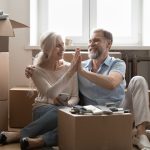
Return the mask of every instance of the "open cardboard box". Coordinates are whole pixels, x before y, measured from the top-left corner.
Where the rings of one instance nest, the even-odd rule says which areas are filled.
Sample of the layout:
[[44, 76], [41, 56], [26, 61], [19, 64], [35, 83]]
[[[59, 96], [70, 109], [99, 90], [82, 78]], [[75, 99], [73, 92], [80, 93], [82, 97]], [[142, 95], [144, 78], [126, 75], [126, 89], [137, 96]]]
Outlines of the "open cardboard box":
[[24, 28], [29, 27], [25, 25], [16, 21], [12, 20], [8, 18], [9, 19], [1, 20], [0, 21], [0, 52], [8, 52], [9, 50], [9, 37], [13, 37], [15, 36], [14, 32], [14, 28]]

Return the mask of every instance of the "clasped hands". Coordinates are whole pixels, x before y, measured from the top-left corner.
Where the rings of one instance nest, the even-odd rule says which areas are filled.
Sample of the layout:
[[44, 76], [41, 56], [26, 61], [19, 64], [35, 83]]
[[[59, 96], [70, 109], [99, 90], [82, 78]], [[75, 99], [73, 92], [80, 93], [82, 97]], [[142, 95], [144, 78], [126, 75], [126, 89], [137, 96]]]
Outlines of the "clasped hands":
[[74, 72], [79, 72], [79, 74], [82, 69], [81, 64], [81, 62], [82, 58], [80, 54], [80, 49], [78, 48], [76, 49], [75, 50], [75, 54], [73, 54], [73, 60], [72, 58], [70, 69]]

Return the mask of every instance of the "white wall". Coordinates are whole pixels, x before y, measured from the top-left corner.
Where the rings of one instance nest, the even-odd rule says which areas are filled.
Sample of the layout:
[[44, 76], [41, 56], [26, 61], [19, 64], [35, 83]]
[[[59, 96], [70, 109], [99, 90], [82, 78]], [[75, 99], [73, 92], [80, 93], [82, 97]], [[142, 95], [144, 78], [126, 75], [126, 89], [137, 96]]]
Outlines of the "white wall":
[[[19, 29], [15, 29], [15, 37], [10, 37], [9, 40], [10, 53], [9, 60], [10, 67], [9, 74], [9, 86], [10, 88], [16, 86], [25, 86], [29, 85], [29, 80], [25, 78], [24, 71], [25, 67], [29, 64], [31, 64], [32, 56], [32, 55], [31, 51], [26, 51], [25, 48], [28, 45], [29, 41], [29, 28], [23, 28]], [[13, 19], [29, 26], [29, 19], [30, 21], [29, 12], [29, 1], [31, 0], [7, 0], [7, 2], [6, 4], [6, 0], [0, 0], [1, 1], [5, 4], [4, 7], [4, 9], [6, 9], [10, 19]], [[7, 4], [7, 8], [6, 7]], [[2, 7], [1, 8], [2, 10]]]
[[2, 10], [6, 13], [8, 13], [8, 0], [0, 0], [0, 10]]

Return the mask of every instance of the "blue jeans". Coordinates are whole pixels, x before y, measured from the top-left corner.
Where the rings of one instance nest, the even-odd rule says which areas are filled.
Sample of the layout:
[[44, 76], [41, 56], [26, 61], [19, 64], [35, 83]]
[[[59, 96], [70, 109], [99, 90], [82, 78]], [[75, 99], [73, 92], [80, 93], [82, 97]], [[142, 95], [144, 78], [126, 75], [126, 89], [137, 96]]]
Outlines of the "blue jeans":
[[58, 109], [63, 106], [57, 106], [49, 104], [47, 105], [41, 106], [34, 109], [33, 112], [33, 121], [21, 130], [21, 138], [25, 137], [29, 137], [33, 138], [39, 136], [41, 136], [43, 139], [47, 147], [48, 146], [53, 146], [57, 145], [58, 142], [57, 127]]

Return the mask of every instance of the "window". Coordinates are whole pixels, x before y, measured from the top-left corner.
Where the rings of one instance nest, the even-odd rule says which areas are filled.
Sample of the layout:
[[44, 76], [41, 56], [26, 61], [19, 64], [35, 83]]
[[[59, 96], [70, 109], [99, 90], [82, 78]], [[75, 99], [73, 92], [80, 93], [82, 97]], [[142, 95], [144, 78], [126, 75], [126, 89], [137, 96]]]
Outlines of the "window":
[[146, 31], [149, 28], [146, 25], [149, 19], [146, 19], [146, 15], [148, 18], [149, 9], [142, 9], [149, 6], [149, 0], [142, 0], [144, 1], [138, 0], [30, 0], [30, 4], [31, 8], [30, 11], [30, 25], [31, 29], [30, 36], [31, 37], [30, 42], [31, 45], [37, 45], [39, 37], [41, 36], [41, 34], [47, 31], [55, 31], [59, 33], [65, 37], [68, 37], [72, 39], [74, 45], [87, 45], [91, 32], [93, 28], [102, 28], [108, 30], [112, 32], [114, 37], [114, 45], [133, 45], [138, 46], [150, 42], [144, 42], [147, 38], [143, 37], [147, 36]]
[[89, 8], [88, 10], [89, 6], [88, 0], [38, 0], [31, 0], [30, 2], [31, 6], [30, 11], [30, 29], [31, 27], [30, 38], [31, 36], [30, 43], [32, 45], [36, 45], [41, 34], [45, 32], [46, 31], [56, 31], [65, 37], [67, 36], [68, 37], [72, 39], [73, 43], [87, 43], [87, 42], [89, 38]]
[[92, 26], [91, 24], [91, 28], [95, 27], [99, 27], [104, 28], [112, 32], [114, 36], [114, 44], [117, 45], [120, 43], [124, 44], [125, 45], [140, 45], [140, 37], [138, 36], [141, 32], [140, 22], [141, 20], [140, 11], [141, 11], [139, 7], [138, 6], [140, 2], [139, 0], [99, 0], [95, 1], [95, 6], [92, 7], [91, 10], [95, 8], [96, 8], [97, 12], [93, 10], [93, 14], [91, 14], [91, 18], [93, 18], [94, 19], [90, 22], [94, 22]]

